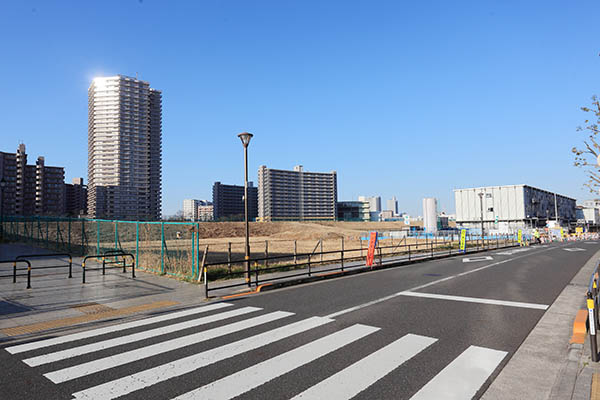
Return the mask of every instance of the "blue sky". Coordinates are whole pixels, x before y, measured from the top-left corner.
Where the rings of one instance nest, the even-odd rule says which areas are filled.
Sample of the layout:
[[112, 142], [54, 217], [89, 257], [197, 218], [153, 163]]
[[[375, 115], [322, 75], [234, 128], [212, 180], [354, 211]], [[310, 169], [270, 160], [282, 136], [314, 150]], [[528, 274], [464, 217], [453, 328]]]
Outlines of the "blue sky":
[[300, 163], [309, 171], [338, 171], [338, 199], [349, 200], [364, 195], [397, 196], [400, 210], [419, 216], [422, 197], [437, 196], [442, 210], [454, 212], [453, 188], [524, 183], [584, 200], [592, 195], [582, 187], [586, 174], [572, 166], [571, 148], [583, 139], [574, 129], [585, 119], [578, 107], [589, 104], [591, 95], [600, 93], [597, 75], [600, 61], [596, 27], [600, 4], [596, 1], [306, 1], [118, 1], [3, 1], [0, 5], [0, 30], [2, 57], [0, 64], [1, 151], [14, 151], [21, 140], [26, 143], [31, 159], [44, 154], [47, 164], [65, 166], [67, 179], [87, 175], [87, 89], [94, 76], [121, 74], [140, 77], [163, 92], [163, 213], [172, 214], [182, 207], [183, 198], [211, 198], [212, 182], [243, 183], [243, 152], [237, 134], [247, 130], [255, 135], [249, 149], [250, 178], [255, 181], [259, 165], [286, 170]]

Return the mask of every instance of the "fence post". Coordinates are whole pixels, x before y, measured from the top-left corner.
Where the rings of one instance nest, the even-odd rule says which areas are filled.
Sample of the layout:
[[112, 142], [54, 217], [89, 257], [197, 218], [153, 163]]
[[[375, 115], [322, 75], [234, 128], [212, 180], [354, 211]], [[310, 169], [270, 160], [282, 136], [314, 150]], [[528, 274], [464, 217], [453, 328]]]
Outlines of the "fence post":
[[84, 242], [85, 228], [85, 221], [83, 218], [81, 221], [81, 253], [83, 257], [85, 254], [85, 246]]
[[161, 222], [161, 274], [164, 274], [164, 222]]
[[344, 238], [342, 235], [341, 242], [341, 271], [344, 271]]
[[320, 262], [322, 265], [323, 261], [323, 241], [321, 237], [320, 242]]
[[297, 242], [298, 241], [294, 240], [294, 265], [297, 265]]
[[115, 251], [119, 250], [118, 249], [118, 221], [115, 221], [114, 232], [115, 230]]
[[192, 240], [191, 244], [192, 248], [192, 272], [191, 277], [195, 276], [195, 271], [196, 273], [195, 266], [196, 268], [195, 261], [196, 257], [195, 256], [195, 232], [196, 231], [192, 230]]
[[[268, 256], [269, 258], [268, 245], [268, 240], [265, 240], [265, 267], [267, 268], [269, 267], [269, 263]], [[257, 276], [257, 283], [258, 281], [258, 274]], [[256, 268], [258, 269], [257, 265]]]
[[589, 323], [589, 329], [591, 349], [592, 361], [598, 362], [598, 354], [596, 334], [596, 330], [595, 309], [594, 301], [592, 293], [588, 292], [587, 295], [587, 303]]
[[232, 254], [231, 253], [231, 242], [228, 242], [228, 254], [227, 258], [228, 262], [228, 266], [229, 274], [231, 274], [232, 267], [231, 258]]
[[72, 257], [73, 256], [69, 255], [69, 274], [68, 278], [72, 278]]
[[383, 265], [382, 262], [382, 250], [380, 246], [378, 245], [379, 262], [380, 267], [381, 266]]
[[15, 261], [13, 261], [13, 283], [16, 283], [16, 276], [17, 262]]
[[31, 287], [31, 265], [28, 261], [27, 265], [28, 264], [27, 281], [27, 289], [30, 289]]
[[97, 221], [97, 249], [96, 254], [100, 254], [100, 221]]
[[103, 255], [102, 260], [102, 275], [105, 275], [105, 258]]
[[197, 229], [196, 240], [195, 247], [196, 245], [196, 271], [198, 275], [199, 276], [201, 272], [199, 267], [200, 261], [200, 245], [199, 241], [200, 231], [200, 225], [198, 222], [196, 225]]
[[309, 254], [308, 257], [308, 276], [311, 276], [311, 254]]

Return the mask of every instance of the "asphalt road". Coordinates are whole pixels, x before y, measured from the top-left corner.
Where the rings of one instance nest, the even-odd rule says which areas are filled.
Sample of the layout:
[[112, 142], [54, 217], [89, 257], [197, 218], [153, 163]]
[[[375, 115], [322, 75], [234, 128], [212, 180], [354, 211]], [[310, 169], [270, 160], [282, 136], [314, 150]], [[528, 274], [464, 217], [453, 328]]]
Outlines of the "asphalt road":
[[110, 325], [101, 323], [83, 332], [4, 344], [0, 352], [0, 397], [10, 399], [55, 399], [86, 398], [169, 399], [177, 397], [195, 399], [288, 399], [296, 396], [303, 399], [400, 399], [479, 398], [573, 276], [600, 247], [600, 242], [577, 242], [504, 250], [426, 262], [303, 285], [207, 305], [196, 305], [146, 319]]

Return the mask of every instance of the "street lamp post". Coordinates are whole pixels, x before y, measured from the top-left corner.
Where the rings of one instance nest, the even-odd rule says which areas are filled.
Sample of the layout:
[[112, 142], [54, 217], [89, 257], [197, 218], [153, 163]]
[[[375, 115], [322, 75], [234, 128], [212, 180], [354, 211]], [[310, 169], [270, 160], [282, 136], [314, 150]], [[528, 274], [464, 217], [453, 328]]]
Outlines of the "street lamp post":
[[483, 209], [483, 198], [484, 194], [483, 192], [479, 192], [478, 195], [480, 199], [480, 206], [481, 226], [481, 231], [482, 249], [484, 246], [484, 228]]
[[250, 273], [250, 256], [249, 233], [248, 203], [248, 154], [247, 149], [251, 139], [253, 137], [252, 133], [244, 132], [238, 135], [243, 145], [244, 149], [245, 174], [244, 187], [244, 196], [245, 218], [245, 253], [246, 267], [247, 275], [246, 280], [249, 287], [251, 286]]

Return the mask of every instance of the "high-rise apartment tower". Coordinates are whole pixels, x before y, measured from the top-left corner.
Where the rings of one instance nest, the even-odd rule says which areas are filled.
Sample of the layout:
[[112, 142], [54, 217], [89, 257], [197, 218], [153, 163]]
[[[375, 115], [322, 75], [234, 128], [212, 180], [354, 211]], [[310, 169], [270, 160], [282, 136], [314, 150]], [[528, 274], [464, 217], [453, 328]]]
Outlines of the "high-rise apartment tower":
[[139, 220], [156, 220], [160, 218], [161, 207], [162, 96], [160, 91], [151, 88], [148, 82], [125, 76], [116, 76], [95, 78], [88, 90], [88, 213], [90, 217], [101, 218]]

